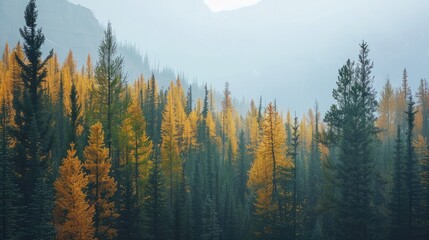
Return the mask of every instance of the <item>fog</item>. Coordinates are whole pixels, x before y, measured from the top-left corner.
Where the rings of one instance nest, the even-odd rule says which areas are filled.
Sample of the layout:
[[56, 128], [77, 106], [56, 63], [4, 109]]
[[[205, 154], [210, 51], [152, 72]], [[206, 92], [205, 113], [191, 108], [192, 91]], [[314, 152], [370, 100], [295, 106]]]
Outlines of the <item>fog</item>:
[[319, 101], [321, 109], [326, 110], [331, 102], [331, 91], [335, 86], [338, 70], [348, 58], [356, 61], [358, 53], [358, 44], [364, 40], [368, 42], [371, 50], [370, 56], [374, 63], [375, 86], [379, 91], [389, 74], [394, 86], [400, 85], [402, 71], [405, 66], [409, 74], [411, 85], [415, 91], [420, 78], [429, 77], [429, 41], [427, 29], [429, 2], [422, 0], [393, 1], [381, 0], [303, 0], [299, 1], [281, 0], [219, 0], [138, 0], [70, 0], [71, 2], [85, 6], [91, 9], [103, 25], [110, 19], [119, 41], [133, 43], [142, 53], [146, 53], [162, 65], [168, 65], [201, 83], [206, 83], [221, 91], [225, 82], [229, 81], [233, 95], [237, 97], [257, 98], [261, 95], [267, 102], [275, 99], [282, 109], [301, 110], [313, 107], [315, 99]]

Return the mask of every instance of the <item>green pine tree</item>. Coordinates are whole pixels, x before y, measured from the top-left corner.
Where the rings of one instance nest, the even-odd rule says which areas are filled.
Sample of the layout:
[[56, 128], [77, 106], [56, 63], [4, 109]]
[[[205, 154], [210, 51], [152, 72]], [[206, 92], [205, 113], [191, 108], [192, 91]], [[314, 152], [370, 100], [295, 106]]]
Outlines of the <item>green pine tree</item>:
[[372, 235], [374, 214], [374, 209], [371, 204], [374, 165], [374, 146], [377, 130], [374, 123], [376, 118], [375, 114], [377, 103], [371, 73], [373, 64], [368, 57], [369, 50], [367, 43], [363, 42], [360, 46], [360, 52], [357, 67], [349, 60], [339, 71], [337, 87], [332, 94], [337, 103], [332, 105], [325, 117], [325, 121], [333, 131], [330, 141], [339, 146], [339, 158], [335, 166], [335, 180], [338, 193], [336, 204], [336, 234], [341, 239], [370, 239]]
[[159, 153], [155, 155], [155, 159], [152, 167], [150, 171], [148, 183], [144, 191], [144, 199], [143, 208], [144, 216], [143, 225], [144, 239], [156, 239], [154, 240], [170, 239], [171, 235], [171, 221], [170, 216], [167, 205], [167, 196], [164, 176], [163, 176], [159, 160]]

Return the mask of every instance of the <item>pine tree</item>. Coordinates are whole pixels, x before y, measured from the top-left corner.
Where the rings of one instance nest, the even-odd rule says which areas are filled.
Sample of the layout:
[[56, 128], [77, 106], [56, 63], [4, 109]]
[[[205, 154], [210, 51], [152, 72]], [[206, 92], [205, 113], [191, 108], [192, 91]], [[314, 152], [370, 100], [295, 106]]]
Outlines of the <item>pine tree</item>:
[[215, 203], [211, 200], [209, 196], [207, 196], [204, 202], [204, 205], [202, 217], [202, 227], [203, 231], [201, 235], [200, 239], [207, 240], [219, 240], [220, 236], [221, 230], [219, 226], [217, 215], [215, 207]]
[[391, 212], [390, 239], [395, 240], [405, 239], [405, 226], [402, 221], [405, 219], [404, 190], [404, 172], [405, 168], [404, 163], [404, 158], [402, 138], [400, 125], [397, 126], [397, 134], [395, 142], [394, 150], [394, 154], [393, 177], [392, 176], [393, 182], [391, 197], [390, 208]]
[[238, 197], [243, 204], [245, 200], [246, 186], [246, 185], [248, 178], [248, 173], [250, 165], [248, 158], [245, 139], [243, 130], [240, 131], [239, 140], [239, 144], [238, 148], [239, 150], [237, 159], [238, 163], [237, 174], [238, 194], [237, 192]]
[[88, 178], [84, 172], [82, 164], [76, 155], [76, 151], [73, 142], [70, 146], [70, 150], [67, 151], [67, 156], [64, 160], [59, 170], [59, 176], [54, 183], [54, 185], [56, 192], [56, 197], [54, 213], [55, 225], [57, 232], [56, 239], [94, 239], [94, 233], [93, 221], [94, 213], [94, 206], [90, 206], [86, 194], [87, 188], [89, 183]]
[[149, 171], [151, 164], [150, 160], [152, 153], [152, 143], [146, 134], [146, 123], [141, 108], [135, 98], [128, 106], [127, 115], [121, 128], [121, 132], [124, 143], [124, 148], [122, 172], [123, 184], [120, 202], [121, 202], [119, 223], [121, 226], [119, 229], [119, 237], [122, 239], [133, 239], [142, 237], [142, 221], [143, 195], [144, 185], [147, 184]]
[[37, 29], [36, 19], [38, 15], [35, 0], [30, 0], [25, 11], [25, 26], [19, 30], [24, 42], [23, 48], [25, 55], [25, 59], [16, 52], [15, 57], [21, 70], [22, 89], [17, 83], [14, 93], [14, 110], [20, 114], [15, 114], [15, 127], [13, 134], [16, 140], [15, 149], [15, 160], [18, 166], [17, 171], [19, 178], [19, 186], [23, 197], [21, 205], [23, 210], [24, 221], [20, 221], [20, 229], [23, 233], [23, 238], [29, 238], [38, 239], [51, 236], [52, 223], [49, 216], [51, 212], [52, 202], [52, 196], [48, 185], [46, 168], [47, 170], [52, 140], [50, 115], [48, 111], [48, 97], [44, 90], [43, 83], [47, 74], [46, 65], [48, 61], [52, 56], [52, 50], [44, 60], [41, 59], [41, 48], [45, 39], [41, 29]]
[[45, 162], [40, 162], [40, 137], [37, 126], [36, 114], [33, 114], [29, 135], [30, 137], [30, 141], [34, 143], [31, 147], [30, 151], [33, 155], [30, 157], [37, 163], [32, 166], [35, 168], [34, 174], [34, 188], [31, 193], [31, 200], [28, 205], [26, 212], [31, 215], [25, 220], [25, 226], [23, 229], [25, 238], [30, 235], [32, 239], [49, 239], [54, 237], [54, 227], [52, 221], [53, 199], [52, 188], [48, 178], [48, 174], [44, 171], [47, 167]]
[[414, 139], [414, 124], [416, 111], [414, 106], [414, 102], [411, 93], [408, 97], [407, 106], [408, 104], [407, 110], [405, 113], [407, 122], [406, 141], [405, 162], [404, 167], [405, 169], [404, 174], [405, 198], [404, 205], [406, 206], [405, 213], [405, 237], [411, 239], [415, 239], [421, 237], [419, 231], [417, 219], [419, 218], [420, 207], [421, 201], [421, 192], [419, 174], [419, 168], [417, 160], [415, 155], [415, 151], [413, 143]]
[[98, 52], [99, 57], [95, 69], [95, 80], [96, 84], [93, 91], [100, 106], [101, 112], [100, 120], [106, 128], [106, 143], [109, 150], [109, 156], [112, 160], [114, 168], [119, 166], [119, 159], [114, 158], [113, 154], [114, 150], [113, 151], [114, 144], [117, 140], [117, 127], [120, 123], [119, 114], [120, 116], [120, 97], [125, 88], [125, 83], [123, 75], [123, 57], [117, 55], [117, 45], [115, 37], [113, 33], [111, 25], [109, 21], [107, 28], [104, 32], [104, 36], [99, 47]]
[[72, 143], [78, 144], [79, 142], [78, 136], [79, 126], [80, 126], [82, 121], [82, 117], [81, 114], [82, 108], [79, 102], [79, 98], [77, 89], [75, 83], [72, 83], [70, 95], [70, 102], [69, 131], [69, 142]]
[[19, 209], [16, 203], [21, 196], [17, 185], [16, 184], [15, 168], [13, 160], [11, 157], [10, 149], [12, 141], [10, 130], [11, 126], [10, 108], [3, 92], [1, 103], [0, 128], [1, 135], [0, 140], [0, 202], [1, 200], [0, 209], [0, 239], [18, 239], [18, 231]]
[[339, 157], [334, 169], [336, 187], [338, 191], [338, 197], [336, 201], [336, 233], [340, 239], [367, 239], [371, 238], [372, 219], [374, 219], [374, 210], [371, 205], [373, 174], [374, 169], [373, 146], [377, 130], [374, 125], [377, 103], [373, 86], [373, 78], [371, 74], [373, 64], [368, 58], [369, 49], [367, 43], [363, 42], [360, 46], [359, 60], [356, 69], [350, 60], [340, 69], [336, 89], [332, 92], [337, 104], [332, 105], [325, 117], [325, 121], [333, 132], [329, 140], [339, 147]]
[[323, 184], [322, 166], [320, 148], [321, 139], [319, 126], [320, 124], [320, 114], [318, 104], [316, 101], [315, 108], [315, 116], [311, 142], [311, 157], [309, 162], [308, 171], [308, 191], [307, 195], [309, 200], [308, 204], [309, 208], [306, 213], [309, 217], [309, 225], [312, 229], [316, 225], [319, 217], [317, 211], [318, 204], [319, 204], [322, 193], [321, 189]]
[[114, 226], [114, 220], [119, 216], [115, 211], [115, 205], [112, 199], [116, 191], [116, 181], [110, 176], [111, 162], [108, 153], [108, 148], [105, 147], [104, 140], [104, 134], [101, 123], [96, 123], [91, 128], [88, 143], [84, 150], [84, 156], [85, 160], [84, 165], [84, 169], [88, 172], [89, 186], [89, 190], [88, 194], [90, 205], [94, 207], [94, 229], [96, 238], [112, 239], [117, 235], [117, 231]]
[[298, 157], [298, 153], [297, 149], [299, 146], [300, 135], [298, 131], [300, 127], [297, 116], [296, 118], [295, 116], [294, 121], [294, 122], [292, 126], [292, 130], [291, 149], [292, 147], [290, 154], [292, 156], [293, 162], [293, 166], [291, 170], [292, 176], [292, 207], [291, 211], [292, 223], [292, 239], [297, 239], [297, 221], [298, 215], [297, 217], [298, 211], [298, 184], [297, 171], [298, 161], [297, 163]]
[[190, 85], [187, 92], [186, 105], [186, 109], [185, 107], [186, 113], [188, 115], [192, 112], [193, 108], [192, 90], [192, 86]]
[[143, 227], [144, 231], [145, 239], [170, 239], [171, 235], [171, 227], [170, 217], [167, 205], [167, 198], [165, 186], [165, 182], [163, 174], [161, 170], [160, 163], [158, 159], [159, 154], [155, 154], [155, 159], [152, 167], [149, 174], [149, 178], [148, 183], [144, 191], [144, 216]]

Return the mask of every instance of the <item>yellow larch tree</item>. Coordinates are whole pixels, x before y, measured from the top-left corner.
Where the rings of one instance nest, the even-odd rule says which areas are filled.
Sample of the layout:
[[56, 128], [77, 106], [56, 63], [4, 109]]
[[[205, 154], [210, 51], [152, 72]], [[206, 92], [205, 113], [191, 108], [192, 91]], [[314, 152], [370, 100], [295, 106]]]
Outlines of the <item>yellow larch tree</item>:
[[[280, 186], [280, 181], [284, 181], [286, 177], [282, 172], [284, 170], [292, 167], [292, 161], [287, 157], [287, 147], [285, 142], [286, 138], [283, 121], [275, 109], [271, 102], [266, 108], [262, 124], [263, 134], [256, 155], [249, 173], [248, 186], [251, 191], [256, 194], [256, 214], [269, 222], [275, 218], [284, 215], [284, 204], [282, 200], [286, 194], [284, 189]], [[274, 226], [262, 226], [265, 232]]]
[[94, 210], [94, 206], [91, 207], [87, 199], [86, 193], [89, 181], [82, 168], [82, 164], [76, 155], [76, 151], [73, 142], [67, 152], [67, 155], [59, 169], [59, 176], [54, 183], [54, 185], [56, 192], [55, 198], [54, 219], [55, 227], [57, 231], [56, 239], [76, 239], [89, 240], [94, 239], [94, 229], [93, 224]]
[[104, 133], [102, 129], [102, 124], [98, 122], [91, 127], [88, 143], [84, 150], [84, 159], [85, 157], [84, 168], [88, 172], [89, 186], [89, 192], [88, 194], [91, 206], [93, 206], [95, 210], [94, 217], [94, 223], [95, 237], [99, 239], [114, 239], [117, 235], [117, 231], [113, 226], [114, 221], [118, 216], [115, 209], [115, 205], [112, 199], [116, 191], [116, 181], [110, 176], [111, 166], [111, 161], [109, 157], [109, 150], [105, 147], [104, 138]]
[[381, 93], [381, 98], [379, 102], [378, 109], [378, 116], [376, 123], [377, 127], [383, 130], [378, 135], [380, 139], [384, 142], [390, 143], [392, 138], [395, 136], [395, 132], [396, 128], [395, 123], [395, 97], [394, 92], [389, 79], [387, 79], [386, 83]]
[[180, 152], [181, 153], [185, 153], [187, 149], [186, 136], [187, 138], [187, 131], [190, 129], [186, 129], [188, 123], [187, 122], [187, 116], [185, 112], [184, 106], [185, 102], [185, 98], [183, 89], [181, 85], [181, 83], [179, 77], [176, 81], [176, 85], [174, 85], [171, 81], [170, 87], [170, 91], [172, 91], [173, 97], [173, 101], [175, 114], [177, 121], [177, 139]]
[[258, 121], [258, 111], [253, 100], [252, 99], [250, 109], [247, 114], [246, 119], [247, 137], [249, 141], [247, 145], [247, 150], [252, 159], [255, 158], [257, 149], [259, 144], [261, 133]]
[[[70, 95], [72, 83], [76, 84], [77, 80], [76, 62], [73, 56], [73, 54], [71, 50], [70, 50], [67, 56], [65, 61], [64, 61], [61, 74], [62, 74], [63, 82], [63, 86], [64, 96], [71, 96]], [[69, 97], [65, 97], [64, 100], [64, 105], [68, 115], [69, 113], [70, 115], [70, 99]]]
[[[4, 88], [5, 86], [5, 96], [8, 101], [11, 102], [14, 96], [13, 91], [19, 92], [23, 90], [23, 83], [21, 77], [21, 68], [16, 59], [15, 55], [22, 59], [24, 58], [24, 54], [22, 48], [22, 46], [18, 43], [12, 51], [12, 54], [9, 55], [8, 70], [7, 70], [4, 83], [5, 83]], [[15, 110], [16, 109], [12, 108], [10, 114], [12, 122], [11, 124], [14, 125]]]
[[178, 137], [177, 124], [176, 113], [174, 108], [173, 97], [173, 92], [171, 88], [167, 95], [167, 101], [163, 115], [162, 120], [161, 131], [162, 139], [161, 152], [162, 160], [161, 165], [163, 170], [166, 177], [167, 187], [170, 206], [173, 206], [175, 191], [178, 190], [180, 175], [182, 171], [182, 162], [180, 157], [180, 153], [178, 143]]
[[229, 84], [226, 83], [224, 92], [224, 96], [222, 102], [222, 111], [221, 115], [222, 131], [222, 150], [223, 158], [225, 161], [225, 156], [228, 151], [226, 148], [230, 145], [233, 159], [235, 159], [237, 152], [238, 147], [237, 136], [236, 137], [237, 132], [235, 122], [233, 117], [234, 111], [230, 94], [229, 88]]
[[190, 148], [196, 147], [197, 143], [196, 137], [197, 133], [197, 129], [198, 115], [196, 111], [192, 111], [188, 116], [187, 121], [185, 127], [185, 132], [184, 130], [185, 135], [186, 147], [189, 151]]
[[127, 149], [129, 149], [129, 155], [132, 160], [131, 163], [133, 171], [133, 183], [134, 189], [137, 199], [140, 199], [143, 185], [142, 182], [145, 182], [147, 180], [151, 164], [150, 157], [152, 153], [153, 145], [151, 140], [147, 137], [145, 126], [146, 126], [146, 122], [143, 116], [143, 113], [139, 104], [138, 105], [137, 99], [133, 99], [128, 107], [127, 112], [127, 116], [124, 121], [122, 126], [121, 131], [127, 138]]

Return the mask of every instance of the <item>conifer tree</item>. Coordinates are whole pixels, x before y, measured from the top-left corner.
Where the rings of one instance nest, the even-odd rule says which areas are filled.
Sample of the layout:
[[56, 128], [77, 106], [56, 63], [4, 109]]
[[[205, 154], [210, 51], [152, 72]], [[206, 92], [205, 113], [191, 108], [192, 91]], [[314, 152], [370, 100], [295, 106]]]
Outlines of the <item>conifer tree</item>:
[[370, 219], [374, 219], [374, 210], [371, 203], [374, 163], [374, 143], [377, 130], [374, 124], [377, 104], [373, 87], [373, 78], [371, 74], [373, 64], [368, 57], [369, 50], [367, 43], [363, 42], [360, 46], [359, 60], [356, 68], [350, 60], [340, 69], [336, 89], [332, 92], [337, 104], [332, 105], [325, 117], [325, 121], [332, 130], [329, 140], [340, 148], [338, 161], [335, 165], [335, 181], [338, 192], [335, 208], [337, 216], [336, 221], [337, 226], [336, 233], [342, 239], [369, 239], [372, 235], [372, 223]]
[[23, 233], [23, 238], [27, 238], [31, 237], [34, 239], [51, 236], [52, 224], [50, 216], [52, 204], [52, 195], [48, 186], [46, 169], [47, 170], [51, 147], [52, 140], [50, 115], [48, 111], [48, 98], [42, 83], [44, 82], [47, 74], [46, 65], [53, 54], [52, 50], [43, 61], [41, 57], [41, 48], [45, 39], [41, 29], [37, 29], [37, 24], [36, 22], [38, 14], [35, 0], [30, 0], [25, 11], [25, 26], [20, 29], [21, 36], [24, 40], [23, 50], [25, 55], [25, 59], [16, 52], [15, 57], [21, 70], [22, 89], [17, 84], [14, 93], [14, 110], [20, 114], [15, 114], [15, 127], [13, 131], [13, 135], [16, 140], [15, 149], [15, 160], [18, 166], [17, 171], [19, 178], [19, 186], [23, 197], [21, 205], [23, 210], [24, 221], [20, 221], [20, 228]]
[[0, 125], [0, 131], [1, 135], [0, 140], [0, 202], [1, 200], [0, 209], [0, 239], [18, 239], [18, 233], [19, 209], [17, 205], [17, 200], [21, 197], [17, 184], [16, 186], [15, 168], [13, 160], [11, 157], [11, 146], [12, 140], [10, 130], [11, 126], [10, 107], [10, 103], [8, 103], [4, 94], [4, 89], [2, 89], [3, 93], [1, 102]]
[[186, 109], [186, 114], [188, 115], [192, 112], [193, 108], [193, 104], [192, 91], [192, 86], [190, 85], [187, 92], [186, 102], [186, 106], [185, 111]]
[[287, 151], [283, 121], [275, 109], [272, 103], [267, 106], [263, 120], [263, 136], [257, 152], [256, 157], [249, 172], [248, 186], [256, 195], [256, 214], [259, 218], [261, 231], [257, 234], [263, 238], [267, 238], [276, 239], [280, 238], [280, 231], [277, 227], [280, 223], [284, 221], [285, 212], [283, 198], [285, 194], [284, 190], [279, 185], [280, 178], [284, 179], [287, 177], [280, 173], [280, 168], [287, 169], [293, 167], [290, 159], [286, 158]]
[[95, 80], [96, 84], [92, 91], [93, 91], [99, 105], [100, 103], [101, 115], [99, 119], [102, 122], [106, 129], [106, 144], [109, 151], [109, 157], [112, 158], [112, 162], [115, 167], [119, 167], [119, 159], [113, 157], [113, 145], [117, 140], [118, 129], [117, 127], [120, 123], [119, 115], [121, 110], [120, 105], [121, 95], [124, 91], [125, 87], [125, 82], [123, 74], [123, 57], [117, 55], [117, 45], [115, 37], [113, 33], [111, 24], [109, 22], [107, 28], [104, 32], [104, 36], [99, 47], [98, 52], [99, 57], [95, 69]]
[[84, 172], [82, 164], [76, 155], [76, 151], [73, 142], [70, 146], [70, 150], [67, 151], [67, 156], [64, 160], [59, 170], [59, 176], [54, 183], [54, 185], [56, 192], [56, 197], [54, 213], [55, 225], [57, 232], [56, 239], [94, 239], [94, 233], [93, 221], [94, 213], [94, 206], [90, 206], [86, 194], [87, 188], [89, 183], [88, 178]]
[[85, 160], [84, 165], [84, 169], [88, 172], [89, 188], [88, 194], [90, 205], [94, 207], [94, 229], [96, 238], [111, 239], [115, 238], [117, 234], [114, 224], [114, 220], [119, 216], [115, 211], [115, 203], [111, 200], [116, 191], [116, 181], [110, 176], [111, 162], [108, 153], [108, 148], [105, 147], [104, 140], [104, 134], [101, 123], [96, 123], [91, 128], [88, 143], [84, 150], [84, 156]]
[[405, 163], [404, 165], [405, 171], [404, 170], [405, 200], [404, 205], [406, 206], [405, 213], [405, 237], [411, 239], [419, 238], [421, 233], [417, 222], [419, 216], [421, 200], [421, 192], [419, 174], [419, 168], [417, 160], [415, 155], [414, 142], [414, 124], [416, 111], [414, 106], [414, 102], [411, 93], [408, 97], [407, 106], [407, 111], [405, 112], [407, 123], [406, 140]]
[[[176, 112], [174, 108], [173, 97], [173, 88], [170, 88], [167, 97], [167, 103], [163, 115], [163, 121], [161, 126], [162, 138], [162, 143], [161, 150], [162, 160], [161, 165], [167, 181], [168, 196], [169, 202], [170, 209], [173, 205], [175, 193], [178, 189], [180, 176], [181, 172], [182, 162], [179, 155], [178, 137], [177, 128]], [[171, 87], [173, 86], [171, 83]]]
[[81, 121], [82, 117], [81, 114], [82, 108], [79, 102], [79, 97], [77, 89], [75, 83], [72, 83], [70, 95], [70, 114], [69, 119], [70, 117], [69, 124], [69, 142], [72, 143], [78, 144], [79, 143], [78, 134], [80, 124], [81, 126], [82, 119]]
[[404, 158], [402, 136], [400, 125], [397, 125], [397, 131], [394, 149], [394, 153], [393, 178], [392, 176], [393, 182], [391, 197], [390, 208], [391, 212], [390, 233], [390, 239], [395, 240], [405, 239], [405, 234], [403, 221], [405, 218], [405, 204], [404, 173], [405, 168], [404, 163]]
[[171, 220], [168, 209], [167, 204], [167, 196], [165, 186], [165, 182], [163, 174], [161, 170], [160, 163], [158, 159], [159, 153], [155, 155], [155, 159], [152, 167], [149, 174], [149, 178], [148, 183], [144, 191], [144, 221], [143, 220], [144, 238], [147, 239], [170, 239], [171, 235]]
[[293, 162], [293, 166], [291, 170], [292, 176], [292, 207], [291, 211], [292, 223], [292, 239], [297, 239], [297, 221], [298, 215], [297, 217], [298, 209], [298, 186], [297, 169], [298, 163], [297, 161], [298, 157], [298, 153], [297, 148], [299, 147], [300, 141], [299, 143], [300, 135], [298, 131], [300, 127], [297, 116], [296, 118], [295, 116], [294, 121], [294, 122], [292, 126], [292, 130], [291, 149], [292, 147], [290, 154], [292, 156]]
[[203, 231], [201, 235], [200, 239], [207, 240], [218, 240], [220, 239], [221, 231], [218, 221], [217, 215], [215, 207], [215, 203], [211, 200], [209, 196], [207, 196], [204, 202], [204, 205], [202, 217], [202, 227]]

